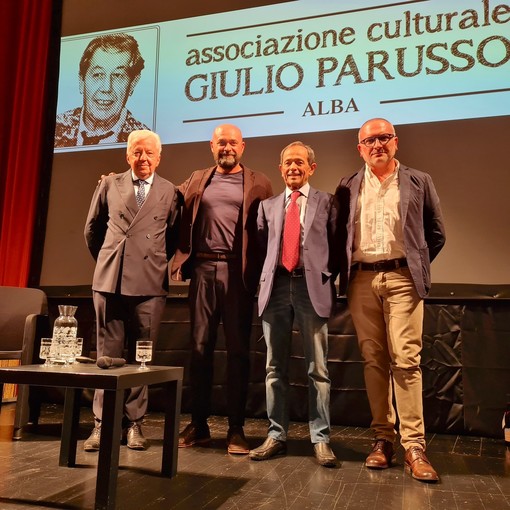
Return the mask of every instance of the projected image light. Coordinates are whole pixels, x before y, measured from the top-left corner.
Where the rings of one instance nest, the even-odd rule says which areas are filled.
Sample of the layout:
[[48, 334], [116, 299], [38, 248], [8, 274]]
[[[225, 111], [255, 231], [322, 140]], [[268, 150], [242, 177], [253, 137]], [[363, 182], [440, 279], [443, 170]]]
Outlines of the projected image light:
[[[356, 128], [367, 118], [375, 116], [390, 116], [395, 124], [412, 123], [505, 115], [510, 114], [510, 91], [508, 84], [510, 41], [507, 35], [510, 21], [510, 6], [486, 0], [468, 0], [464, 2], [437, 0], [417, 0], [398, 2], [341, 2], [304, 0], [295, 2], [167, 22], [138, 28], [151, 28], [159, 32], [156, 111], [153, 128], [161, 135], [163, 143], [177, 143], [207, 140], [214, 125], [219, 121], [235, 121], [242, 129], [246, 137]], [[149, 95], [146, 108], [150, 110], [153, 104]], [[198, 33], [197, 27], [215, 27]]]

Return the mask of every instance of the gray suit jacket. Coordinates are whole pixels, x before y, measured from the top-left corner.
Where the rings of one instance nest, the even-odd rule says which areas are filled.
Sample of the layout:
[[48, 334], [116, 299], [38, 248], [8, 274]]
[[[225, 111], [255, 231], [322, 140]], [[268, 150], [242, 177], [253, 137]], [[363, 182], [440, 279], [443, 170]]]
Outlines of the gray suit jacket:
[[[317, 314], [322, 317], [329, 317], [334, 303], [334, 282], [339, 269], [337, 263], [339, 259], [336, 230], [337, 210], [336, 204], [331, 194], [310, 188], [305, 217], [303, 241], [303, 264], [308, 292], [311, 301]], [[258, 301], [259, 316], [263, 313], [270, 299], [276, 270], [279, 262], [281, 240], [285, 215], [285, 192], [263, 201], [259, 205], [257, 222], [260, 248], [265, 255], [265, 259], [260, 280], [260, 287]]]
[[86, 222], [84, 233], [87, 245], [96, 262], [92, 290], [109, 293], [118, 293], [129, 296], [149, 296], [168, 295], [168, 263], [175, 250], [179, 215], [177, 194], [175, 186], [155, 173], [152, 187], [142, 208], [138, 209], [136, 202], [130, 169], [126, 172], [110, 176], [103, 179], [94, 192]]
[[[439, 198], [429, 174], [399, 164], [400, 213], [403, 227], [403, 235], [407, 260], [410, 272], [417, 291], [422, 298], [427, 295], [431, 287], [430, 262], [435, 258], [442, 248], [445, 242], [445, 232]], [[340, 290], [341, 294], [345, 293], [349, 276], [352, 259], [352, 250], [354, 238], [354, 225], [357, 202], [364, 175], [364, 167], [353, 175], [342, 179], [335, 193], [341, 205], [341, 222], [346, 223], [345, 239], [347, 251], [343, 261]]]

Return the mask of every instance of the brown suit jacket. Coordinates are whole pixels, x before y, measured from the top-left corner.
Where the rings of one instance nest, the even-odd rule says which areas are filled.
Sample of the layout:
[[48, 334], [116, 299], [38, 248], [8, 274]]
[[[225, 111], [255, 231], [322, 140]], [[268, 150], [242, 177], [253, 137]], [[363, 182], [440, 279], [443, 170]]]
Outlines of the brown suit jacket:
[[168, 263], [174, 253], [177, 242], [179, 212], [177, 191], [175, 185], [156, 174], [150, 191], [142, 208], [138, 209], [134, 193], [131, 170], [126, 172], [106, 177], [97, 187], [93, 196], [87, 218], [84, 232], [87, 245], [96, 262], [92, 287], [95, 291], [133, 296], [151, 296], [168, 295]]
[[[256, 223], [258, 206], [261, 200], [272, 196], [272, 189], [270, 181], [264, 174], [253, 171], [243, 166], [244, 177], [243, 182], [243, 190], [242, 269], [243, 282], [247, 290], [254, 293], [256, 290], [263, 260], [261, 260], [256, 246], [257, 228]], [[177, 188], [183, 197], [182, 220], [178, 246], [171, 268], [171, 280], [183, 281], [190, 278], [192, 266], [193, 229], [201, 201], [202, 195], [212, 176], [216, 167], [211, 167], [206, 169], [193, 172], [189, 178]]]

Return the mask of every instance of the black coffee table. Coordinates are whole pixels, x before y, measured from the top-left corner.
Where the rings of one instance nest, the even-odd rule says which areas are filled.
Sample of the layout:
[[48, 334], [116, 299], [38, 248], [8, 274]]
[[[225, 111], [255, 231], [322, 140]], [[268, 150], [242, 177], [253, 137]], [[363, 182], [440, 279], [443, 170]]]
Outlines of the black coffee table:
[[76, 364], [67, 367], [44, 367], [40, 365], [27, 365], [0, 368], [0, 382], [65, 388], [65, 399], [59, 465], [71, 467], [76, 466], [76, 455], [79, 421], [81, 392], [85, 388], [105, 390], [101, 428], [101, 437], [97, 473], [95, 506], [97, 510], [114, 509], [117, 483], [124, 390], [134, 387], [157, 384], [161, 386], [166, 393], [167, 408], [165, 414], [161, 473], [165, 476], [172, 477], [176, 474], [177, 468], [178, 437], [183, 371], [182, 367], [155, 366], [150, 365], [144, 370], [134, 365], [128, 365], [118, 368], [100, 369], [96, 365]]

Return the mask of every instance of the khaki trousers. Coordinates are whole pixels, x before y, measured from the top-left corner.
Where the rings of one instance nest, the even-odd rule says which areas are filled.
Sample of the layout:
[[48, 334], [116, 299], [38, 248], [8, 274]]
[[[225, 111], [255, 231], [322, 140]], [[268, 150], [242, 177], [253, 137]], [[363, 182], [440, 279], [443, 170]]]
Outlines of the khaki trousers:
[[396, 417], [392, 402], [394, 397], [399, 420], [399, 429], [402, 446], [407, 450], [410, 446], [417, 445], [425, 448], [425, 438], [422, 397], [422, 376], [420, 366], [420, 354], [422, 347], [423, 309], [423, 300], [418, 296], [408, 268], [401, 268], [384, 272], [356, 271], [349, 285], [348, 294], [348, 301], [364, 363], [364, 376], [372, 417], [371, 427], [374, 431], [376, 439], [385, 439], [394, 443], [396, 435], [395, 429]]

